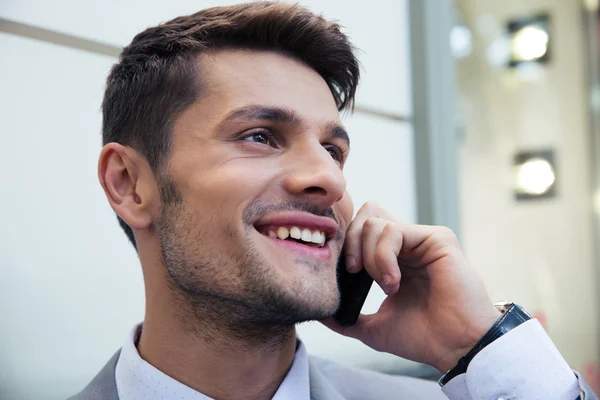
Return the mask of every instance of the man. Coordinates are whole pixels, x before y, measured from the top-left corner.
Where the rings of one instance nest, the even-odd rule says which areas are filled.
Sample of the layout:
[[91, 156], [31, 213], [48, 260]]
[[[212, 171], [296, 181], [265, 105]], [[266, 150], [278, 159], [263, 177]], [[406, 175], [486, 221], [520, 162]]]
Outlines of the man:
[[[538, 323], [513, 304], [504, 315], [491, 302], [480, 279], [465, 258], [454, 235], [447, 228], [410, 225], [399, 222], [373, 202], [362, 205], [355, 218], [342, 171], [351, 147], [338, 113], [352, 107], [360, 72], [352, 46], [336, 25], [298, 6], [275, 3], [253, 3], [205, 10], [150, 28], [135, 37], [109, 75], [103, 106], [103, 147], [99, 162], [99, 178], [108, 200], [140, 257], [146, 287], [146, 314], [143, 324], [134, 329], [123, 347], [76, 399], [444, 399], [555, 399], [596, 398], [564, 361]], [[450, 371], [442, 381], [442, 390], [436, 383], [351, 369], [307, 356], [307, 350], [295, 335], [295, 323], [318, 319], [337, 332], [356, 338], [373, 348]], [[361, 316], [354, 326], [344, 329], [330, 319], [340, 304], [335, 267], [339, 256], [345, 257], [348, 270], [355, 273], [364, 267], [389, 296], [375, 315]]]

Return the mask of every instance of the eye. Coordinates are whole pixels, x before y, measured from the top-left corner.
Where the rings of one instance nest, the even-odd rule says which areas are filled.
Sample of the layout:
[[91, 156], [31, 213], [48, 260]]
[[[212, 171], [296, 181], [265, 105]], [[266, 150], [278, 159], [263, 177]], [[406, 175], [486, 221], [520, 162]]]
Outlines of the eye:
[[242, 140], [258, 143], [275, 147], [276, 145], [274, 138], [274, 136], [271, 132], [264, 130], [252, 132], [242, 138]]
[[338, 147], [336, 146], [326, 146], [325, 148], [332, 158], [337, 162], [341, 164], [343, 162], [344, 158], [344, 151]]

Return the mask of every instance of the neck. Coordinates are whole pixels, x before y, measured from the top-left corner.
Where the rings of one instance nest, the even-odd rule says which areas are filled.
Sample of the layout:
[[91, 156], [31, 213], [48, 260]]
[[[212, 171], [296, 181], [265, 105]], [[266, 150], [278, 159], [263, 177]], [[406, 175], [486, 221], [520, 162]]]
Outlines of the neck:
[[[205, 309], [194, 307], [180, 299], [172, 300], [172, 304], [164, 304], [164, 296], [160, 299], [147, 297], [147, 309], [141, 337], [138, 346], [138, 350], [142, 358], [166, 374], [189, 387], [211, 398], [258, 399], [271, 399], [286, 376], [292, 364], [296, 349], [296, 338], [294, 326], [270, 328], [242, 327], [232, 326], [230, 322], [225, 323], [218, 315]], [[177, 309], [177, 316], [172, 311]]]

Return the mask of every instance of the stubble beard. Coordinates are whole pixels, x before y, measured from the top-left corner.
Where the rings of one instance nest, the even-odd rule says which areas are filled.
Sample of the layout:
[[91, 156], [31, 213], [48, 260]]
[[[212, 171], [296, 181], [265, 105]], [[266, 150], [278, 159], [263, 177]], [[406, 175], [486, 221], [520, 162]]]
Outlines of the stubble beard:
[[[160, 240], [162, 257], [166, 270], [166, 277], [175, 301], [174, 311], [187, 330], [205, 341], [214, 342], [229, 338], [235, 339], [231, 345], [253, 348], [259, 345], [272, 349], [280, 348], [293, 333], [295, 323], [329, 318], [338, 307], [339, 297], [335, 283], [326, 289], [330, 296], [323, 295], [324, 301], [311, 301], [315, 296], [309, 289], [304, 293], [286, 291], [276, 280], [273, 269], [253, 244], [251, 237], [253, 226], [246, 222], [242, 241], [244, 245], [241, 253], [220, 254], [209, 246], [203, 244], [211, 244], [211, 238], [218, 237], [230, 238], [235, 236], [235, 230], [209, 221], [200, 222], [186, 206], [182, 197], [172, 183], [167, 195], [172, 197], [164, 199], [160, 217], [155, 226]], [[243, 218], [245, 222], [255, 220], [257, 213], [266, 213], [274, 207], [258, 203], [248, 207]], [[298, 207], [298, 204], [284, 204], [276, 207]], [[232, 281], [240, 284], [232, 286]]]

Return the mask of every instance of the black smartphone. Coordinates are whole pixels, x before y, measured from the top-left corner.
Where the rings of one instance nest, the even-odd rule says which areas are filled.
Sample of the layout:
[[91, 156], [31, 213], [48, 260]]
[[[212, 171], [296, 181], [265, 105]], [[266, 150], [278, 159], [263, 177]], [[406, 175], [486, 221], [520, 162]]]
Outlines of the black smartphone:
[[350, 326], [356, 323], [373, 282], [373, 280], [364, 267], [360, 272], [352, 274], [347, 271], [345, 263], [345, 258], [343, 248], [338, 262], [337, 269], [337, 278], [340, 295], [340, 306], [333, 318], [342, 326]]

